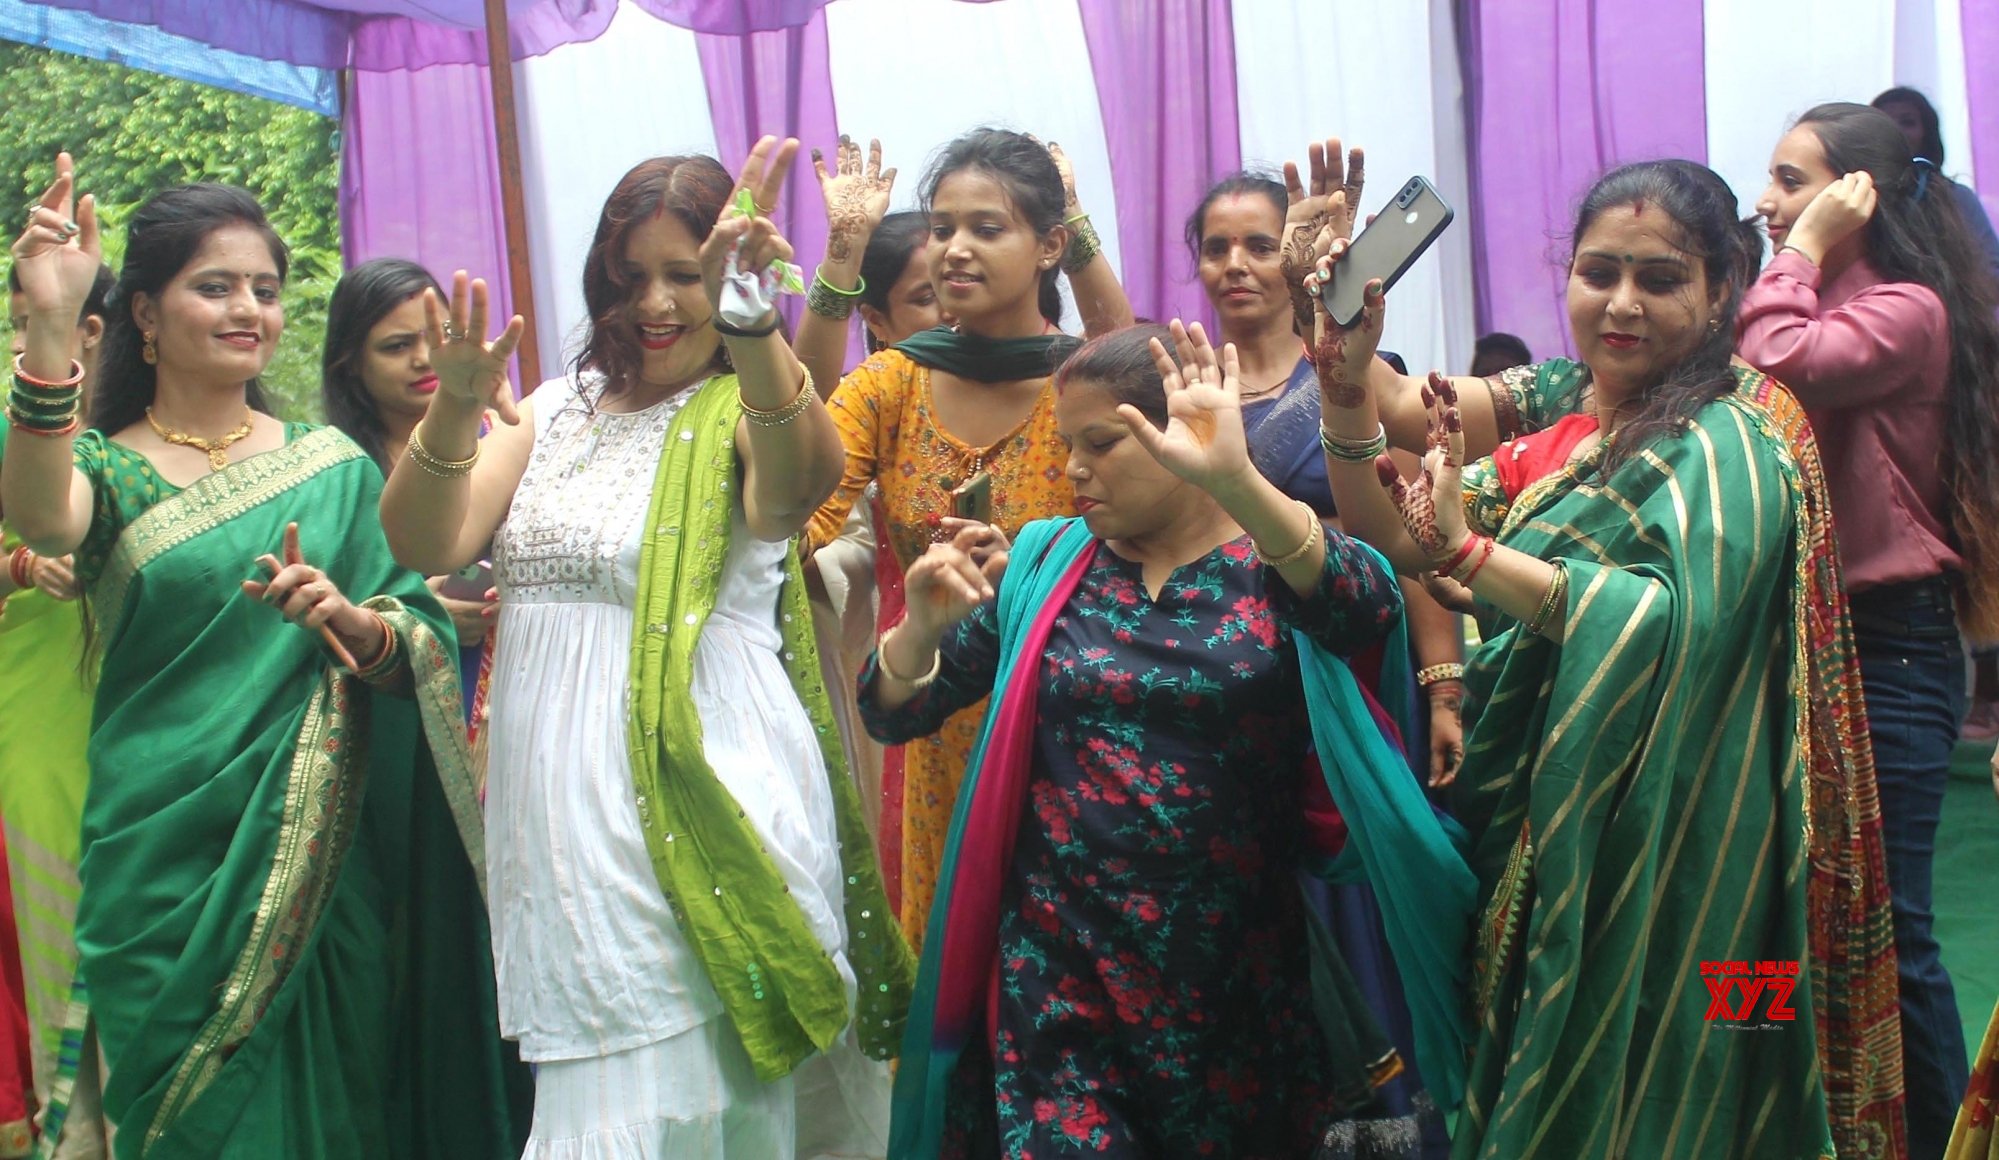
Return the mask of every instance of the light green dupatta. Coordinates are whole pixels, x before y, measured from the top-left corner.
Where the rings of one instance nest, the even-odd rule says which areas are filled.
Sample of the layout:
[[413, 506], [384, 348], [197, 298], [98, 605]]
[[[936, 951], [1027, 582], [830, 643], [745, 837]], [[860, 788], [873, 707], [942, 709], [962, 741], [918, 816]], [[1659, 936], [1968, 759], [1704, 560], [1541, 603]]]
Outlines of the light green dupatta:
[[[94, 680], [83, 671], [83, 639], [80, 607], [31, 589], [8, 597], [0, 621], [0, 819], [4, 819], [16, 924], [19, 932], [36, 1093], [46, 1104], [65, 1014], [76, 976], [75, 920], [82, 807], [88, 781], [86, 754]], [[19, 542], [10, 534], [0, 544], [0, 556], [12, 551]]]
[[667, 434], [643, 533], [634, 629], [629, 743], [640, 819], [660, 885], [705, 968], [761, 1079], [779, 1079], [815, 1052], [830, 1049], [853, 1022], [864, 1053], [887, 1059], [899, 1044], [913, 977], [913, 958], [888, 906], [863, 814], [823, 685], [800, 560], [789, 552], [779, 609], [786, 670], [814, 725], [830, 782], [844, 873], [848, 956], [859, 982], [859, 1010], [850, 1010], [845, 983], [832, 957], [822, 949], [753, 827], [708, 763], [692, 692], [693, 650], [715, 604], [730, 538], [737, 480], [734, 435], [742, 411], [735, 377], [709, 380], [674, 417]]
[[[393, 563], [376, 517], [381, 474], [343, 434], [322, 428], [167, 495], [127, 523], [89, 590], [103, 657], [91, 742], [77, 941], [110, 1073], [103, 1100], [123, 1158], [424, 1156], [490, 1160], [518, 1154], [510, 1074], [501, 1061], [481, 878], [484, 846], [461, 724], [451, 627], [420, 578]], [[296, 519], [305, 557], [387, 619], [405, 662], [398, 689], [373, 689], [331, 663], [316, 640], [239, 591], [258, 554], [275, 551]], [[102, 440], [91, 463], [102, 519], [118, 488], [139, 488], [137, 463], [107, 469]]]

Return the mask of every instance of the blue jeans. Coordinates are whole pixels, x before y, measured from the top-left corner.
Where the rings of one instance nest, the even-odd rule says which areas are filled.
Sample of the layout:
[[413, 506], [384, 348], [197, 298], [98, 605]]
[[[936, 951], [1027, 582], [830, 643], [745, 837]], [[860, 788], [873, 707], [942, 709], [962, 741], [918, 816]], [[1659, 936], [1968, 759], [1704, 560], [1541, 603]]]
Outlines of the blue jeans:
[[1852, 615], [1877, 774], [1896, 945], [1911, 1160], [1932, 1160], [1943, 1155], [1957, 1109], [1969, 1083], [1967, 1052], [1954, 991], [1933, 932], [1932, 871], [1935, 841], [1951, 756], [1967, 706], [1963, 649], [1950, 586], [1940, 578], [1867, 590], [1852, 596]]

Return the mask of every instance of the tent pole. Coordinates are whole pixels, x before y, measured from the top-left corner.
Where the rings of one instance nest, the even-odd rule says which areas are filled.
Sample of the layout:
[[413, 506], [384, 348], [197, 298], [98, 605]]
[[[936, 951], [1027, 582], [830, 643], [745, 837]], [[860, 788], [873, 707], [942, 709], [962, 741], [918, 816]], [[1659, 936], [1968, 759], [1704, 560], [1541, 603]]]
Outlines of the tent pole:
[[528, 243], [506, 0], [484, 0], [492, 104], [497, 148], [509, 279], [514, 310], [523, 317], [527, 325], [518, 349], [521, 395], [531, 392], [542, 382], [530, 255]]

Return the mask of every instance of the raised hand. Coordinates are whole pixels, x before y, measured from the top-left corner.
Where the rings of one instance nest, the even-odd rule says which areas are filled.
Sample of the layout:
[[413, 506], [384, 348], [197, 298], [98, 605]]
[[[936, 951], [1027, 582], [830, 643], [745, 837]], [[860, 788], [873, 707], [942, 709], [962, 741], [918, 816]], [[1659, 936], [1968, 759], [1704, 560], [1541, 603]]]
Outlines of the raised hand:
[[1198, 321], [1190, 328], [1177, 319], [1170, 324], [1173, 351], [1155, 337], [1150, 345], [1167, 403], [1168, 425], [1162, 433], [1136, 407], [1122, 403], [1117, 409], [1141, 447], [1176, 475], [1212, 493], [1217, 486], [1251, 470], [1240, 407], [1239, 368], [1234, 344], [1226, 344], [1218, 357]]
[[977, 529], [966, 528], [949, 543], [933, 543], [906, 571], [904, 581], [908, 622], [911, 628], [924, 635], [935, 636], [966, 618], [978, 605], [994, 596], [994, 585], [971, 555], [970, 546]]
[[1818, 192], [1794, 224], [1785, 240], [1786, 244], [1798, 249], [1816, 264], [1821, 263], [1829, 250], [1866, 226], [1877, 208], [1878, 196], [1871, 174], [1864, 170], [1856, 170], [1839, 178]]
[[1422, 395], [1429, 410], [1428, 447], [1417, 480], [1405, 483], [1391, 458], [1384, 454], [1375, 461], [1380, 481], [1399, 512], [1408, 535], [1433, 566], [1445, 564], [1462, 549], [1469, 535], [1463, 510], [1462, 472], [1465, 444], [1455, 391], [1445, 376], [1433, 371]]
[[[794, 137], [781, 141], [766, 134], [751, 150], [732, 194], [700, 251], [703, 282], [712, 309], [720, 310], [727, 257], [740, 242], [736, 268], [741, 274], [757, 277], [775, 261], [790, 261], [794, 251], [769, 218], [777, 209], [785, 181], [800, 144]], [[754, 213], [746, 215], [737, 206], [745, 192]]]
[[1337, 239], [1350, 239], [1364, 186], [1364, 150], [1353, 148], [1342, 166], [1340, 139], [1331, 137], [1323, 143], [1308, 146], [1309, 183], [1301, 178], [1296, 162], [1286, 162], [1284, 173], [1288, 202], [1280, 260], [1281, 270], [1292, 295], [1295, 319], [1301, 332], [1309, 328], [1313, 314], [1302, 290], [1304, 278], [1313, 268], [1314, 244], [1329, 226]]
[[438, 378], [438, 392], [492, 409], [505, 424], [517, 425], [520, 420], [505, 370], [524, 333], [525, 321], [518, 313], [511, 318], [504, 331], [489, 343], [481, 337], [487, 332], [489, 313], [489, 292], [483, 279], [469, 279], [466, 270], [455, 271], [448, 312], [433, 289], [425, 289], [426, 334], [433, 370]]
[[834, 171], [829, 174], [822, 153], [815, 147], [812, 157], [827, 212], [828, 228], [827, 261], [841, 264], [854, 258], [886, 214], [897, 169], [882, 169], [882, 148], [879, 139], [871, 139], [864, 166], [859, 146], [849, 136], [842, 134], [837, 148]]
[[1313, 359], [1325, 406], [1343, 409], [1359, 408], [1367, 399], [1369, 373], [1378, 348], [1385, 312], [1385, 298], [1380, 279], [1370, 280], [1364, 290], [1362, 315], [1351, 328], [1342, 328], [1329, 317], [1320, 290], [1332, 278], [1334, 265], [1345, 255], [1349, 242], [1335, 237], [1329, 226], [1318, 238], [1315, 265], [1302, 284], [1312, 306]]
[[75, 182], [72, 156], [66, 152], [57, 154], [55, 180], [28, 209], [24, 230], [12, 246], [13, 270], [29, 315], [62, 318], [65, 334], [80, 314], [102, 263], [100, 235], [94, 196], [86, 195], [79, 201], [74, 197]]
[[1078, 192], [1074, 165], [1058, 143], [1051, 141], [1045, 146], [1061, 178], [1065, 196], [1065, 216], [1073, 216], [1082, 212]]

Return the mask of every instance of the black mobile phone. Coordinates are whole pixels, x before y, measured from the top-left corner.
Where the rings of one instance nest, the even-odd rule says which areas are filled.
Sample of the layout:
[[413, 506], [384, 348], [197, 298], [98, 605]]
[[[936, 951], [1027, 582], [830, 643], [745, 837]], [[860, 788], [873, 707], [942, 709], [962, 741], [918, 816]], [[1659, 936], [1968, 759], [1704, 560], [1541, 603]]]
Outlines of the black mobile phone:
[[1350, 327], [1362, 316], [1365, 288], [1368, 282], [1379, 277], [1386, 293], [1453, 221], [1454, 212], [1427, 179], [1416, 175], [1402, 185], [1391, 205], [1385, 207], [1351, 244], [1342, 259], [1333, 266], [1332, 278], [1321, 291], [1330, 319], [1341, 327]]

